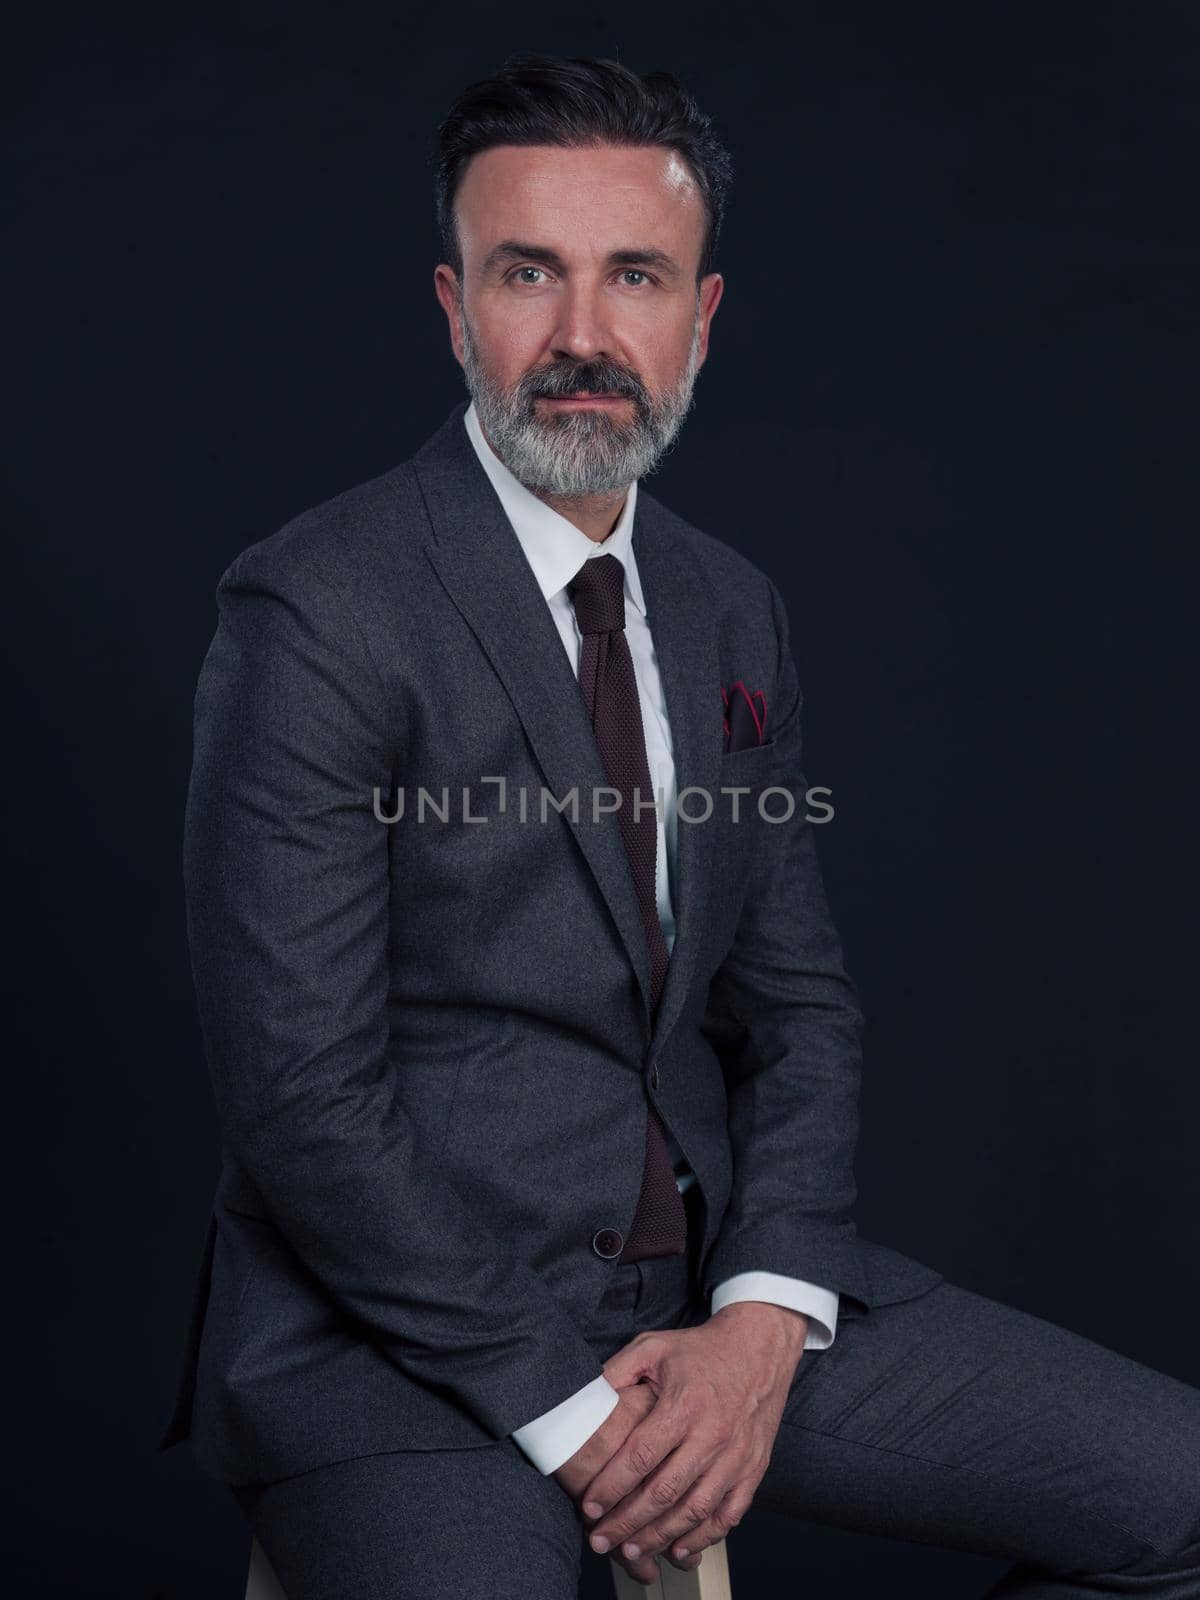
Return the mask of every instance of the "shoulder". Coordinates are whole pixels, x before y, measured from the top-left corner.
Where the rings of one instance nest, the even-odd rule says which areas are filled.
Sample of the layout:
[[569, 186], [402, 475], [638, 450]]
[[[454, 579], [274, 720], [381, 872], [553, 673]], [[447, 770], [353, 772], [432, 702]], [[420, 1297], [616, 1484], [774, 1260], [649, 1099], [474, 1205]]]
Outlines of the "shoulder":
[[428, 528], [419, 487], [407, 460], [370, 479], [350, 487], [296, 514], [274, 531], [242, 548], [222, 573], [219, 588], [244, 581], [261, 582], [291, 593], [334, 590], [351, 600], [373, 594], [383, 573], [400, 577], [406, 567], [421, 571], [421, 549]]
[[672, 510], [639, 486], [639, 506], [645, 504], [646, 511], [661, 536], [675, 544], [681, 556], [687, 559], [713, 594], [721, 609], [730, 607], [743, 613], [761, 607], [771, 614], [782, 603], [770, 575], [724, 538], [704, 530]]

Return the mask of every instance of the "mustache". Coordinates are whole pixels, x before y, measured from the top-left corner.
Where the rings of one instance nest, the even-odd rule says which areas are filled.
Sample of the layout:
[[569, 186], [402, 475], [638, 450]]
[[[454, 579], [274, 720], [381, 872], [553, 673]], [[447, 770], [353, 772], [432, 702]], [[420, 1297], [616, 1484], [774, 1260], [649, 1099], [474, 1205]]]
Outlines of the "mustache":
[[609, 361], [591, 361], [583, 363], [557, 363], [550, 367], [533, 369], [523, 377], [519, 386], [522, 396], [531, 401], [539, 396], [560, 397], [582, 390], [594, 393], [614, 394], [630, 398], [641, 408], [647, 404], [648, 397], [645, 387], [636, 376]]

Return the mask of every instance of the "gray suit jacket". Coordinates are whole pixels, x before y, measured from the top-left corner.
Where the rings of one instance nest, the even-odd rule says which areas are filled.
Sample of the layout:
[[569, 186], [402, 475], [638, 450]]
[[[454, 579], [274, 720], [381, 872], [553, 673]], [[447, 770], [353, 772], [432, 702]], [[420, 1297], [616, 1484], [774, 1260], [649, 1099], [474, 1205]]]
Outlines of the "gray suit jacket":
[[[591, 1246], [598, 1229], [629, 1230], [641, 1185], [647, 1092], [694, 1169], [703, 1200], [702, 1292], [736, 1271], [762, 1268], [838, 1289], [845, 1319], [939, 1282], [936, 1270], [858, 1236], [852, 1218], [861, 1018], [823, 892], [801, 768], [801, 698], [779, 591], [749, 560], [639, 490], [633, 539], [667, 699], [679, 783], [712, 795], [711, 817], [678, 825], [676, 943], [653, 1028], [646, 940], [615, 814], [592, 818], [591, 794], [607, 784], [578, 684], [530, 568], [463, 429], [464, 402], [409, 461], [306, 512], [237, 557], [217, 585], [218, 627], [200, 672], [184, 849], [187, 924], [202, 1033], [222, 1130], [222, 1166], [202, 1258], [177, 1401], [159, 1448], [189, 1435], [201, 1468], [229, 1483], [284, 1477], [333, 1460], [388, 1450], [490, 1445], [566, 1398], [601, 1370], [582, 1332], [614, 1266]], [[721, 686], [740, 680], [766, 694], [766, 742], [723, 753]], [[755, 796], [769, 784], [792, 791], [796, 812], [786, 824], [763, 821]], [[419, 785], [445, 814], [416, 817]], [[539, 820], [542, 789], [567, 808]], [[723, 786], [745, 787], [736, 824]]]

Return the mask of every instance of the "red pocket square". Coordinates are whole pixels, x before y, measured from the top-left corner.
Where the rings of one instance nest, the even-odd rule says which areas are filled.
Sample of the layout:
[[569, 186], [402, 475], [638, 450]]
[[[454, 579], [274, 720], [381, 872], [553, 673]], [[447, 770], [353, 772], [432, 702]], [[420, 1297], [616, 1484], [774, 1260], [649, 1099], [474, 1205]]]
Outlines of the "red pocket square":
[[727, 691], [723, 686], [721, 691], [724, 710], [723, 727], [726, 738], [725, 753], [762, 743], [765, 737], [766, 709], [765, 697], [762, 690], [749, 690], [742, 680], [736, 680]]

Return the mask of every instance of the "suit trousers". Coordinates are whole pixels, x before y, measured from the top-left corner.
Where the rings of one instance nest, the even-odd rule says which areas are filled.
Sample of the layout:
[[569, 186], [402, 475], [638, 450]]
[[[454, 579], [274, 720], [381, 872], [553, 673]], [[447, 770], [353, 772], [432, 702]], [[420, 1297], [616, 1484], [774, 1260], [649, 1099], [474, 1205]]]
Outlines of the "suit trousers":
[[[789, 1517], [991, 1556], [1012, 1563], [986, 1600], [1180, 1600], [1200, 1596], [1200, 1391], [1047, 1321], [943, 1281], [914, 1299], [861, 1312], [845, 1303], [834, 1344], [802, 1355], [755, 1505]], [[511, 1440], [469, 1449], [390, 1452], [338, 1462], [285, 1480], [231, 1490], [277, 1572], [289, 1600], [443, 1600], [478, 1594], [493, 1600], [575, 1600], [583, 1559], [595, 1561], [579, 1513], [553, 1475], [541, 1475]], [[587, 1335], [602, 1362], [642, 1330], [702, 1323], [708, 1312], [693, 1290], [696, 1227], [688, 1255], [615, 1265]], [[736, 1532], [730, 1537], [736, 1589]]]

